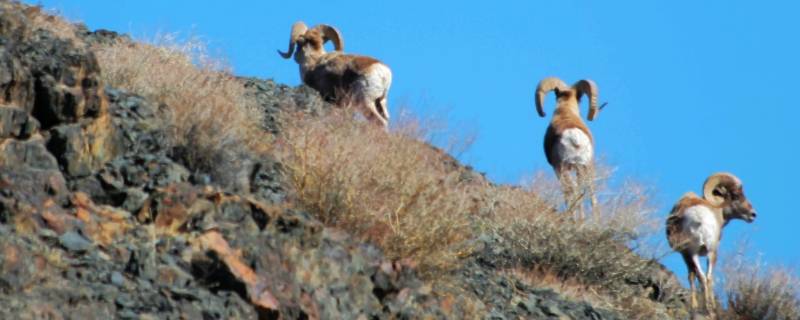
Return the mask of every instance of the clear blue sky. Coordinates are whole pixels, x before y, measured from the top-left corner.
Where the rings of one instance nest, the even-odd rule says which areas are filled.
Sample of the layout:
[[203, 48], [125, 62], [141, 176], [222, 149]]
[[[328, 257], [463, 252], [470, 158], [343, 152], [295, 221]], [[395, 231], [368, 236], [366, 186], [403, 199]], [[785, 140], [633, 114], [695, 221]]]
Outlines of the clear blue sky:
[[[328, 23], [341, 29], [348, 52], [375, 56], [393, 68], [394, 80], [390, 96], [390, 112], [405, 102], [419, 115], [447, 113], [450, 122], [478, 129], [478, 141], [461, 159], [501, 183], [515, 183], [541, 169], [549, 171], [541, 145], [548, 120], [537, 117], [534, 106], [534, 89], [540, 78], [555, 75], [570, 83], [582, 78], [594, 79], [600, 88], [600, 100], [610, 104], [590, 126], [596, 138], [598, 154], [619, 169], [618, 176], [628, 176], [655, 186], [655, 201], [663, 217], [677, 198], [686, 191], [700, 192], [702, 181], [712, 172], [729, 170], [744, 180], [747, 195], [759, 211], [758, 221], [749, 225], [737, 220], [726, 228], [722, 247], [729, 252], [746, 234], [751, 247], [762, 253], [766, 262], [796, 265], [800, 262], [800, 241], [795, 230], [800, 224], [800, 214], [791, 194], [800, 180], [800, 147], [798, 94], [800, 45], [798, 41], [800, 3], [764, 1], [626, 1], [626, 5], [603, 1], [496, 1], [475, 4], [409, 0], [390, 3], [370, 1], [254, 1], [71, 1], [47, 0], [37, 2], [93, 29], [104, 28], [149, 38], [159, 31], [200, 35], [229, 60], [237, 74], [258, 76], [297, 86], [300, 82], [296, 63], [279, 58], [275, 49], [286, 50], [291, 23], [301, 19], [309, 24]], [[685, 274], [684, 266], [676, 253], [663, 260], [677, 274]]]

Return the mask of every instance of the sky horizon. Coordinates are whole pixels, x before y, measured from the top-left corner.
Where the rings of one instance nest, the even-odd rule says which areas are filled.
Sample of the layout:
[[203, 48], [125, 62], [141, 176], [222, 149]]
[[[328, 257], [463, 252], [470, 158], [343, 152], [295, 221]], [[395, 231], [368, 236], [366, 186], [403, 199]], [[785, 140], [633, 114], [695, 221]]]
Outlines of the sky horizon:
[[[194, 34], [207, 42], [212, 52], [227, 59], [237, 75], [271, 78], [292, 86], [301, 84], [295, 61], [281, 59], [274, 50], [286, 50], [292, 23], [300, 19], [311, 25], [326, 23], [337, 27], [344, 35], [346, 52], [373, 56], [388, 64], [394, 73], [388, 108], [395, 120], [402, 104], [419, 116], [442, 116], [458, 130], [477, 130], [477, 141], [459, 159], [499, 183], [517, 184], [541, 170], [553, 175], [542, 150], [542, 140], [553, 109], [552, 96], [546, 101], [547, 118], [539, 118], [534, 109], [534, 90], [539, 80], [554, 75], [571, 84], [580, 79], [593, 79], [599, 87], [599, 101], [609, 103], [593, 122], [587, 122], [595, 138], [598, 159], [616, 169], [617, 178], [629, 177], [652, 187], [659, 217], [665, 217], [681, 195], [690, 190], [700, 194], [703, 181], [713, 172], [728, 171], [743, 179], [746, 194], [760, 215], [752, 225], [737, 220], [726, 227], [721, 246], [722, 260], [746, 240], [752, 257], [761, 256], [765, 264], [798, 267], [800, 260], [799, 240], [790, 240], [800, 216], [795, 215], [789, 182], [800, 180], [800, 169], [790, 164], [800, 153], [797, 130], [800, 108], [794, 108], [793, 81], [800, 70], [800, 46], [792, 41], [800, 23], [793, 15], [800, 3], [726, 1], [617, 4], [575, 1], [537, 3], [513, 1], [468, 5], [413, 1], [380, 4], [363, 1], [339, 3], [321, 1], [287, 2], [276, 5], [243, 1], [200, 5], [187, 1], [73, 1], [47, 0], [26, 3], [42, 5], [73, 21], [85, 23], [91, 29], [106, 29], [130, 34], [135, 38], [151, 38], [158, 33]], [[660, 259], [685, 282], [685, 268], [678, 253]], [[585, 101], [580, 112], [586, 115]]]

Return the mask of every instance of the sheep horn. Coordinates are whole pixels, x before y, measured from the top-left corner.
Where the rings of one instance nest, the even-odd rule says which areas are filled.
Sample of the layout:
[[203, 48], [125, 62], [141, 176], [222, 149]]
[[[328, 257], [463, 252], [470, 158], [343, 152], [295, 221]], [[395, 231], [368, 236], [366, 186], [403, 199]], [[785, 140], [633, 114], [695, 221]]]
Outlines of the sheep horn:
[[306, 25], [302, 21], [298, 21], [293, 24], [291, 32], [288, 52], [285, 53], [278, 50], [278, 53], [285, 59], [289, 59], [294, 52], [296, 42], [299, 37], [306, 33], [308, 29]]
[[723, 204], [724, 200], [719, 196], [714, 194], [714, 190], [722, 183], [732, 183], [737, 186], [741, 186], [741, 182], [739, 178], [729, 173], [723, 172], [719, 173], [715, 173], [707, 178], [703, 185], [703, 197], [707, 200], [717, 205]]
[[540, 81], [537, 87], [535, 101], [538, 114], [542, 117], [545, 117], [546, 113], [544, 112], [543, 105], [546, 94], [553, 90], [566, 90], [567, 88], [566, 84], [563, 81], [556, 77], [549, 77]]
[[597, 102], [598, 89], [596, 85], [592, 80], [584, 79], [585, 80], [580, 80], [573, 85], [577, 92], [577, 98], [580, 99], [583, 94], [589, 95], [589, 112], [587, 117], [590, 121], [595, 119], [596, 115], [599, 110]]
[[336, 51], [343, 51], [343, 39], [340, 32], [335, 28], [329, 25], [323, 24], [319, 24], [321, 25], [315, 26], [323, 33], [325, 41], [329, 40], [333, 42]]

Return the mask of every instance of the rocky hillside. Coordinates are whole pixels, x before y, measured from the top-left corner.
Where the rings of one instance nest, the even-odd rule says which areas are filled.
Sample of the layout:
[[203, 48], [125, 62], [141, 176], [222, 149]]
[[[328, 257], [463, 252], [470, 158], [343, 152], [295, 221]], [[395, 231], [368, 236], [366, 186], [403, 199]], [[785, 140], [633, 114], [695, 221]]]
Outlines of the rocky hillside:
[[[89, 31], [79, 25], [68, 37], [55, 31], [35, 27], [44, 14], [37, 9], [4, 1], [0, 3], [0, 258], [0, 319], [282, 319], [471, 318], [514, 319], [621, 319], [627, 316], [612, 304], [569, 297], [550, 286], [539, 285], [507, 271], [518, 267], [525, 253], [507, 243], [501, 234], [486, 233], [470, 240], [475, 248], [448, 272], [448, 286], [421, 275], [412, 259], [387, 259], [379, 246], [322, 222], [291, 199], [298, 197], [288, 180], [286, 166], [275, 157], [253, 156], [234, 173], [237, 183], [217, 183], [212, 174], [191, 167], [170, 142], [170, 124], [165, 120], [170, 106], [104, 83], [93, 47], [107, 42], [131, 40], [106, 31]], [[262, 79], [236, 79], [266, 114], [263, 130], [277, 136], [282, 129], [277, 115], [283, 111], [302, 111], [309, 117], [319, 117], [330, 108], [314, 91], [304, 87], [293, 88]], [[649, 301], [647, 313], [663, 318], [685, 316], [684, 293], [672, 275], [655, 262], [644, 271], [620, 278], [614, 285], [624, 297]], [[474, 179], [484, 179], [447, 156], [452, 166], [468, 171]]]

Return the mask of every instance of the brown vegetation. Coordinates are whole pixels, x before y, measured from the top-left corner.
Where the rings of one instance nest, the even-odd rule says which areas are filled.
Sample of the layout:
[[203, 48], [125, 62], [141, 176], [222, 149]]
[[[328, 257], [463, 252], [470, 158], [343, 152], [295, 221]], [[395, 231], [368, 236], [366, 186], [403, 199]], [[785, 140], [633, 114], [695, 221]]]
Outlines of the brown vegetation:
[[496, 235], [502, 239], [500, 246], [507, 249], [507, 253], [497, 257], [496, 264], [514, 270], [547, 270], [549, 284], [556, 279], [570, 285], [557, 290], [563, 292], [593, 290], [612, 297], [607, 304], [619, 310], [644, 309], [645, 302], [630, 303], [637, 298], [631, 293], [622, 293], [624, 280], [642, 273], [654, 264], [631, 251], [628, 246], [656, 229], [657, 223], [643, 187], [634, 183], [625, 183], [619, 191], [600, 186], [604, 194], [596, 215], [584, 221], [576, 221], [571, 214], [557, 211], [561, 200], [557, 181], [540, 175], [526, 188], [494, 185], [468, 169], [448, 163], [449, 157], [419, 140], [425, 130], [420, 128], [421, 121], [407, 121], [405, 126], [396, 126], [392, 135], [353, 120], [349, 111], [331, 113], [321, 118], [291, 117], [283, 120], [289, 124], [286, 134], [277, 142], [283, 162], [289, 166], [299, 205], [326, 223], [344, 229], [361, 238], [379, 245], [392, 259], [412, 259], [429, 278], [445, 282], [450, 271], [459, 268], [463, 259], [477, 253], [481, 246], [476, 239], [484, 235]]
[[32, 25], [28, 27], [33, 31], [41, 29], [48, 31], [57, 37], [63, 39], [67, 39], [76, 42], [80, 41], [76, 35], [77, 28], [74, 24], [57, 15], [57, 12], [45, 10], [40, 6], [32, 6], [25, 8], [24, 13]]
[[165, 115], [171, 125], [171, 142], [178, 157], [192, 170], [211, 173], [218, 180], [225, 180], [225, 175], [230, 173], [228, 169], [238, 165], [243, 152], [260, 152], [269, 147], [269, 136], [261, 128], [263, 115], [252, 98], [245, 95], [245, 87], [215, 60], [209, 57], [202, 42], [193, 39], [183, 42], [176, 41], [173, 36], [162, 36], [154, 44], [134, 43], [127, 41], [118, 41], [110, 46], [102, 45], [95, 49], [102, 70], [103, 80], [107, 85], [125, 89], [166, 105]]
[[796, 271], [785, 267], [767, 267], [759, 261], [746, 260], [741, 254], [723, 268], [725, 280], [724, 285], [724, 292], [727, 297], [727, 309], [721, 311], [720, 315], [726, 319], [800, 319], [800, 278], [796, 275]]
[[[557, 212], [562, 202], [557, 181], [540, 175], [526, 188], [493, 185], [475, 173], [458, 165], [447, 154], [424, 143], [425, 130], [413, 122], [396, 127], [391, 134], [354, 120], [350, 111], [333, 112], [320, 118], [290, 115], [285, 118], [285, 133], [277, 139], [260, 129], [262, 116], [255, 103], [245, 95], [242, 84], [206, 55], [202, 45], [197, 40], [179, 43], [168, 37], [153, 44], [123, 42], [95, 47], [105, 84], [126, 89], [163, 104], [166, 119], [171, 123], [171, 143], [184, 162], [192, 169], [222, 175], [226, 167], [235, 166], [241, 154], [276, 151], [288, 168], [297, 203], [328, 225], [335, 226], [382, 248], [389, 258], [410, 259], [431, 279], [459, 267], [461, 261], [478, 250], [475, 239], [486, 234], [497, 235], [508, 249], [501, 261], [509, 275], [533, 283], [556, 288], [565, 295], [599, 301], [634, 317], [652, 315], [646, 303], [618, 292], [621, 280], [646, 268], [650, 262], [635, 254], [629, 247], [655, 228], [649, 198], [640, 185], [626, 184], [618, 190], [602, 189], [598, 214], [584, 221], [575, 221], [569, 212]], [[800, 317], [799, 280], [786, 270], [745, 269], [727, 273], [726, 290], [729, 300], [729, 308], [721, 313], [737, 319], [788, 319]], [[72, 25], [37, 11], [31, 11], [36, 28], [48, 29], [64, 39], [76, 36]]]
[[327, 224], [337, 226], [381, 246], [390, 258], [412, 258], [420, 262], [423, 268], [442, 267], [453, 263], [455, 258], [466, 250], [461, 246], [472, 234], [471, 217], [475, 205], [476, 183], [463, 179], [464, 169], [447, 166], [445, 154], [417, 140], [410, 127], [400, 128], [401, 134], [387, 134], [383, 131], [353, 120], [350, 112], [346, 110], [317, 119], [295, 117], [286, 120], [289, 124], [280, 145], [283, 159], [292, 172], [291, 179], [301, 205]]

